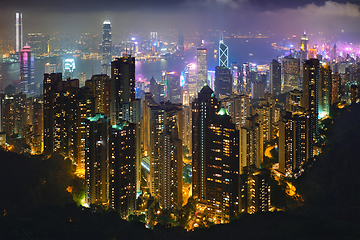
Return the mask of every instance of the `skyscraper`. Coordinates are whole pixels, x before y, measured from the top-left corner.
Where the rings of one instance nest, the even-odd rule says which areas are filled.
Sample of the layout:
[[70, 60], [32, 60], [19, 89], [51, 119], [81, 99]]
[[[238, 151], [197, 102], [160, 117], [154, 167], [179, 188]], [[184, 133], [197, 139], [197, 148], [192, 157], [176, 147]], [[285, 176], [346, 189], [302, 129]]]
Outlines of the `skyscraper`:
[[130, 215], [135, 213], [136, 187], [137, 184], [136, 157], [137, 152], [135, 147], [136, 143], [136, 124], [123, 121], [116, 125], [112, 125], [110, 129], [110, 151], [109, 162], [110, 166], [109, 183], [109, 196], [110, 208], [114, 209], [124, 220]]
[[98, 114], [94, 116], [87, 118], [86, 124], [89, 126], [89, 131], [88, 138], [86, 142], [85, 157], [86, 155], [85, 166], [85, 183], [86, 187], [85, 192], [85, 201], [88, 205], [93, 204], [98, 204], [107, 205], [109, 198], [109, 156], [109, 130], [110, 126], [109, 121], [109, 117], [102, 114]]
[[198, 98], [194, 100], [192, 105], [193, 121], [192, 125], [193, 129], [192, 153], [193, 159], [193, 196], [199, 204], [206, 208], [208, 213], [208, 217], [213, 218], [216, 223], [222, 223], [227, 222], [238, 213], [239, 207], [239, 163], [238, 159], [239, 155], [239, 132], [231, 121], [224, 107], [218, 111], [218, 104], [213, 92], [208, 86], [204, 86], [200, 92]]
[[23, 32], [22, 17], [22, 13], [16, 13], [15, 31], [15, 37], [16, 35], [15, 44], [15, 49], [16, 53], [20, 53], [23, 47]]
[[103, 31], [102, 50], [102, 73], [110, 75], [111, 73], [111, 67], [112, 53], [112, 49], [111, 30], [111, 22], [109, 21], [104, 21], [103, 24]]
[[222, 99], [221, 102], [221, 106], [225, 108], [231, 118], [232, 124], [233, 122], [238, 130], [245, 125], [245, 121], [247, 117], [250, 117], [250, 97], [247, 95], [231, 95], [230, 97]]
[[215, 69], [215, 92], [218, 98], [220, 99], [230, 96], [232, 93], [232, 75], [229, 68], [227, 67], [216, 66]]
[[309, 51], [309, 45], [308, 38], [306, 34], [306, 32], [304, 32], [303, 36], [301, 38], [300, 52], [300, 56], [301, 62], [305, 61], [305, 60], [309, 59], [309, 55], [308, 57]]
[[270, 93], [274, 96], [281, 94], [281, 65], [277, 60], [273, 59], [273, 60], [270, 64], [269, 84], [270, 85], [269, 88]]
[[20, 53], [20, 59], [19, 57], [20, 63], [20, 77], [21, 91], [29, 96], [34, 96], [35, 94], [34, 72], [34, 57], [31, 51], [31, 50], [30, 46], [24, 46]]
[[135, 58], [130, 55], [119, 58], [116, 58], [111, 64], [111, 107], [110, 105], [111, 113], [111, 124], [115, 125], [121, 120], [131, 120], [125, 118], [128, 114], [129, 116], [131, 108], [132, 108], [131, 103], [135, 101]]
[[197, 84], [196, 97], [198, 93], [202, 88], [203, 88], [203, 86], [207, 85], [207, 49], [205, 48], [197, 48]]
[[166, 100], [167, 100], [173, 103], [182, 103], [183, 88], [184, 87], [180, 86], [180, 74], [177, 72], [173, 72], [175, 71], [169, 72], [163, 71], [162, 76], [163, 80], [166, 90]]
[[197, 68], [195, 63], [189, 63], [185, 68], [184, 72], [185, 74], [185, 89], [187, 89], [189, 96], [189, 102], [193, 102], [192, 101], [197, 95]]
[[311, 127], [308, 129], [311, 131], [311, 135], [315, 138], [319, 137], [318, 127], [319, 105], [319, 78], [320, 72], [319, 60], [315, 59], [311, 59], [304, 62], [303, 67], [303, 101], [302, 106], [305, 110], [309, 112], [311, 121], [310, 123]]
[[184, 50], [184, 37], [182, 33], [183, 32], [179, 32], [178, 38], [177, 49], [178, 51], [183, 52]]
[[220, 67], [224, 67], [228, 68], [229, 67], [228, 60], [228, 47], [224, 42], [222, 36], [219, 42], [219, 65]]
[[285, 93], [290, 91], [294, 89], [299, 89], [300, 80], [300, 60], [296, 58], [286, 57], [282, 59], [282, 93]]

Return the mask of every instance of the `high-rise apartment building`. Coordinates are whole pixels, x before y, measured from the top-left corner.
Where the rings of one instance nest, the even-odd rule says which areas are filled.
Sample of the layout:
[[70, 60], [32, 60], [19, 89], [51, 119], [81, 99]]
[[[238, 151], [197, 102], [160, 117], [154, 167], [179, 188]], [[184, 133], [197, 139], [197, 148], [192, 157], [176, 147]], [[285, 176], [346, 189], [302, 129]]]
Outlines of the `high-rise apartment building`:
[[319, 60], [315, 59], [311, 59], [304, 62], [303, 67], [303, 101], [302, 106], [305, 110], [309, 112], [311, 123], [310, 121], [311, 126], [310, 130], [314, 138], [315, 139], [319, 137], [318, 127], [319, 107], [319, 80], [320, 72]]
[[281, 64], [276, 60], [274, 58], [272, 62], [270, 62], [269, 73], [269, 92], [274, 96], [280, 95], [281, 93]]
[[108, 206], [109, 200], [109, 138], [110, 120], [108, 116], [102, 114], [98, 114], [91, 117], [87, 118], [86, 124], [88, 125], [89, 130], [88, 139], [86, 142], [85, 154], [86, 158], [85, 163], [85, 201], [88, 205], [93, 204], [100, 204]]
[[221, 106], [225, 108], [230, 116], [231, 118], [232, 123], [236, 124], [236, 129], [241, 130], [239, 129], [245, 125], [245, 121], [247, 117], [250, 117], [250, 97], [247, 95], [231, 95], [230, 97], [222, 99], [221, 102]]
[[279, 123], [279, 171], [287, 176], [296, 173], [300, 171], [302, 166], [309, 158], [313, 156], [313, 148], [311, 132], [309, 129], [311, 127], [310, 122], [311, 121], [306, 112], [302, 111], [295, 112], [297, 113], [286, 112], [286, 114]]
[[195, 97], [197, 97], [198, 92], [206, 85], [207, 85], [207, 49], [205, 48], [197, 48], [197, 65], [196, 63], [197, 71], [196, 75], [197, 79], [196, 88], [196, 93]]
[[301, 111], [302, 107], [302, 99], [303, 95], [302, 93], [303, 92], [296, 89], [291, 91], [290, 91], [288, 95], [287, 94], [286, 105], [286, 111], [292, 112], [293, 113]]
[[239, 160], [239, 133], [235, 125], [231, 121], [229, 116], [225, 108], [219, 110], [219, 105], [213, 91], [206, 85], [199, 93], [198, 98], [193, 101], [192, 106], [193, 121], [192, 124], [193, 129], [192, 152], [193, 184], [192, 188], [194, 197], [198, 203], [208, 209], [208, 214], [219, 223], [228, 222], [231, 217], [236, 216], [239, 210], [239, 184]]
[[15, 28], [15, 51], [16, 53], [20, 53], [20, 52], [23, 48], [23, 28], [22, 17], [22, 13], [16, 13]]
[[150, 141], [151, 145], [150, 160], [150, 193], [154, 196], [158, 198], [161, 206], [167, 209], [172, 206], [181, 207], [180, 196], [182, 196], [180, 190], [182, 182], [179, 182], [178, 176], [182, 174], [182, 151], [180, 151], [179, 147], [182, 142], [183, 117], [181, 104], [173, 104], [169, 102], [163, 103], [163, 101], [160, 105], [154, 106], [150, 106], [150, 112], [151, 116], [150, 123]]
[[263, 137], [263, 128], [259, 119], [259, 116], [256, 114], [246, 119], [245, 124], [240, 130], [240, 137], [239, 141], [240, 149], [240, 174], [244, 174], [244, 168], [247, 167], [253, 166], [258, 169], [263, 161], [263, 144], [264, 146]]
[[115, 125], [121, 120], [129, 120], [131, 119], [126, 119], [132, 109], [132, 104], [135, 100], [135, 58], [128, 55], [120, 58], [116, 58], [111, 64], [112, 73], [111, 76], [111, 107], [110, 105], [111, 113], [111, 124]]
[[20, 79], [21, 91], [27, 95], [28, 97], [33, 96], [37, 93], [35, 93], [34, 72], [34, 57], [31, 50], [30, 46], [24, 46], [20, 53], [19, 59], [20, 65]]
[[111, 22], [109, 21], [104, 21], [103, 23], [102, 34], [103, 38], [102, 39], [102, 74], [106, 74], [109, 75], [113, 72], [111, 72], [112, 50], [112, 46], [111, 31]]
[[173, 72], [162, 71], [162, 76], [165, 89], [166, 88], [164, 92], [166, 92], [166, 100], [171, 102], [174, 103], [182, 103], [183, 92], [183, 88], [180, 84], [180, 74], [177, 72], [171, 71]]
[[96, 113], [102, 113], [110, 117], [110, 78], [108, 75], [104, 74], [100, 74], [98, 75], [93, 75], [90, 80], [85, 81], [85, 86], [89, 88], [92, 93], [94, 98], [95, 112]]
[[137, 167], [136, 158], [137, 151], [135, 147], [136, 143], [136, 135], [137, 127], [135, 123], [130, 123], [126, 121], [122, 121], [121, 123], [111, 126], [110, 131], [110, 140], [109, 169], [110, 169], [109, 176], [109, 207], [115, 210], [124, 219], [135, 213], [136, 206], [135, 204], [136, 198], [137, 176], [136, 165]]

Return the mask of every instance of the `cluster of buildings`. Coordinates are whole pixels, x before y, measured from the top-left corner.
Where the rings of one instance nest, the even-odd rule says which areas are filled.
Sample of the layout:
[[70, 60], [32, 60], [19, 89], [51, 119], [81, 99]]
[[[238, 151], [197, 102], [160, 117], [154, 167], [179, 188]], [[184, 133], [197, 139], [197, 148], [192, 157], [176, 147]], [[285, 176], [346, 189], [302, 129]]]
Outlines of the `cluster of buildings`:
[[[196, 63], [189, 63], [182, 73], [163, 71], [161, 80], [151, 79], [141, 98], [136, 98], [136, 87], [141, 85], [136, 82], [135, 57], [128, 54], [113, 60], [111, 52], [111, 22], [105, 21], [103, 25], [102, 60], [103, 74], [93, 76], [82, 84], [79, 79], [66, 78], [60, 73], [45, 73], [43, 81], [43, 95], [34, 97], [31, 79], [27, 79], [24, 72], [20, 94], [9, 86], [0, 97], [0, 139], [2, 145], [6, 145], [6, 138], [24, 138], [32, 153], [50, 155], [56, 151], [73, 160], [77, 168], [76, 173], [85, 178], [86, 187], [85, 200], [86, 205], [100, 204], [119, 213], [123, 219], [140, 212], [135, 200], [146, 191], [158, 201], [161, 209], [180, 209], [184, 203], [183, 192], [184, 147], [188, 149], [192, 162], [192, 197], [196, 200], [198, 208], [204, 210], [209, 218], [216, 223], [225, 223], [240, 213], [254, 213], [258, 211], [269, 211], [271, 205], [270, 170], [262, 167], [266, 144], [276, 144], [279, 156], [279, 166], [277, 171], [285, 176], [298, 176], [303, 170], [302, 165], [320, 151], [317, 144], [321, 138], [318, 127], [321, 119], [328, 117], [332, 106], [338, 107], [344, 102], [356, 103], [359, 99], [360, 65], [359, 58], [336, 57], [336, 46], [330, 49], [333, 54], [332, 58], [323, 58], [320, 53], [309, 50], [307, 36], [302, 37], [300, 51], [269, 64], [269, 71], [265, 74], [259, 72], [259, 67], [252, 63], [238, 64], [234, 63], [229, 66], [228, 47], [222, 38], [219, 43], [219, 66], [215, 67], [214, 77], [209, 76], [207, 66], [207, 50], [203, 45], [196, 50]], [[20, 59], [31, 59], [31, 54], [25, 46], [21, 52]], [[287, 94], [285, 107], [280, 105], [277, 98], [282, 94]], [[31, 64], [24, 62], [24, 70], [31, 71]], [[181, 34], [179, 48], [183, 50], [183, 38]]]

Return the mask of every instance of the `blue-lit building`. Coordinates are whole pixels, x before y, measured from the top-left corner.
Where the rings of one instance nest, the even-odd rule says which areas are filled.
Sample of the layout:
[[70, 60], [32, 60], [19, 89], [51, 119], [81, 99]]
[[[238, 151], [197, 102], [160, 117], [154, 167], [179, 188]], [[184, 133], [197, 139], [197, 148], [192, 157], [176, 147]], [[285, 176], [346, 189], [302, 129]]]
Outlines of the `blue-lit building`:
[[222, 67], [229, 67], [228, 60], [228, 47], [224, 42], [221, 36], [221, 40], [219, 42], [219, 66]]

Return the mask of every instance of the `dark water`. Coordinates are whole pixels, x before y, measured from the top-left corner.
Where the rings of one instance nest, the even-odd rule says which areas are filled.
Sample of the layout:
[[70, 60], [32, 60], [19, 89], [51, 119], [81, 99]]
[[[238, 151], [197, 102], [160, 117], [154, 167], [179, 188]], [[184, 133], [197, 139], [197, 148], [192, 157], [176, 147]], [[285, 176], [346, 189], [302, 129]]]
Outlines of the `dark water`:
[[[268, 63], [274, 58], [282, 54], [283, 52], [272, 48], [271, 44], [274, 40], [270, 38], [264, 39], [233, 39], [224, 39], [225, 44], [227, 44], [229, 48], [229, 64], [233, 62], [243, 63], [249, 61], [259, 64], [264, 64]], [[136, 61], [136, 75], [141, 74], [146, 78], [150, 79], [153, 75], [157, 79], [161, 79], [161, 71], [182, 71], [187, 63], [196, 62], [196, 49], [191, 49], [187, 51], [187, 55], [183, 58], [165, 60], [149, 61]], [[86, 72], [86, 78], [90, 79], [93, 74], [101, 74], [101, 61], [92, 59], [82, 59], [79, 57], [75, 57], [75, 63], [74, 78], [78, 78], [78, 73]], [[35, 61], [34, 70], [34, 79], [35, 83], [42, 83], [46, 63], [57, 64], [58, 68], [58, 72], [62, 71], [62, 67], [63, 57], [53, 57], [55, 58], [44, 59]], [[3, 89], [13, 81], [19, 80], [19, 63], [3, 65], [0, 69], [0, 75], [2, 75], [3, 83]], [[217, 39], [214, 39], [215, 44], [209, 44], [206, 46], [208, 49], [208, 70], [214, 70], [218, 64], [218, 60], [214, 58], [214, 49], [218, 49]], [[67, 56], [64, 58], [74, 58], [71, 56]], [[248, 55], [252, 52], [252, 56]]]

